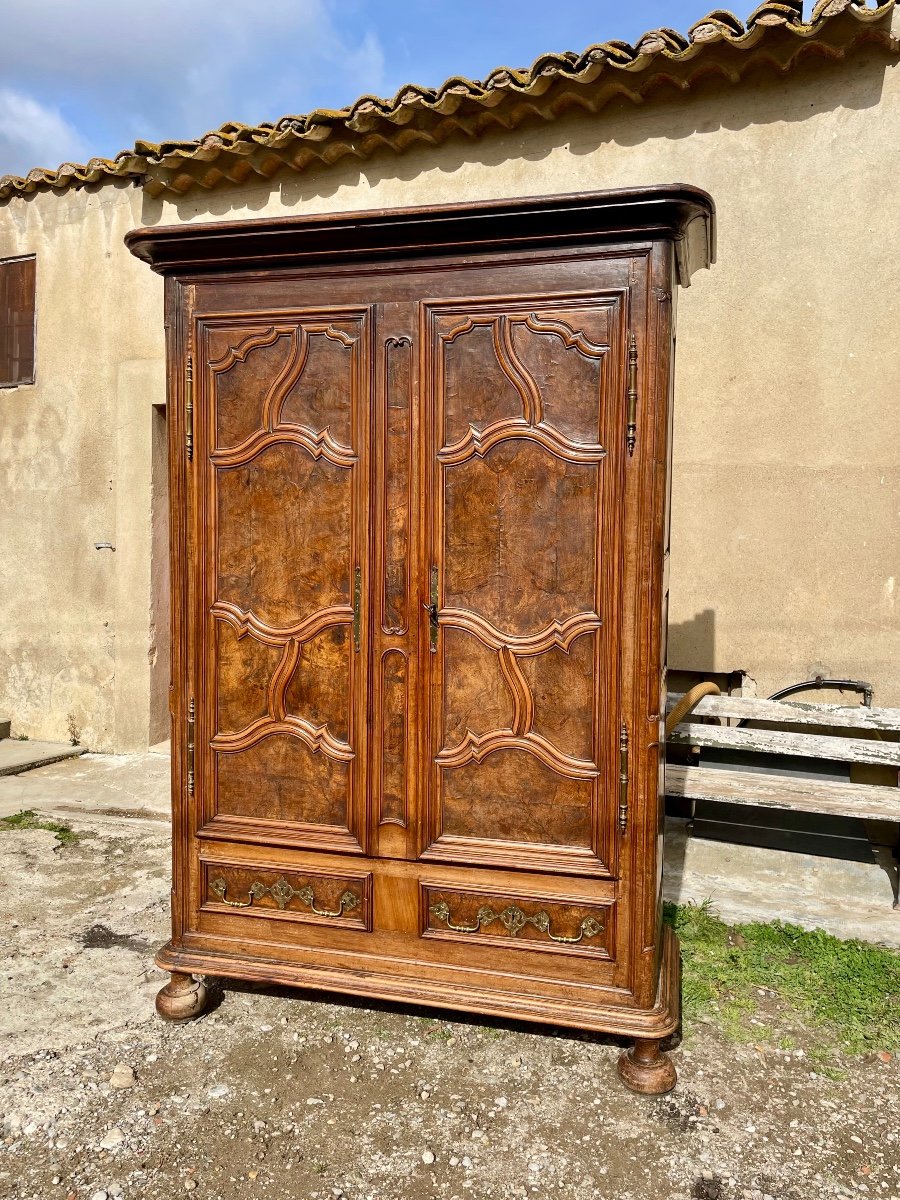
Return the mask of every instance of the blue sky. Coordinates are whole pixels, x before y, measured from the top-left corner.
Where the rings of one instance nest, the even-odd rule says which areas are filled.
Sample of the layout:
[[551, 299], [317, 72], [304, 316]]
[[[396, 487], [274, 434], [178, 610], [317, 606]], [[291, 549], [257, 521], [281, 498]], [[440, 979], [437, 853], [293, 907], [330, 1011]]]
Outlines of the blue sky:
[[714, 0], [405, 0], [27, 0], [0, 0], [0, 175], [99, 155], [110, 156], [140, 139], [192, 139], [230, 119], [250, 124], [319, 107], [341, 107], [366, 92], [389, 96], [407, 81], [435, 86], [454, 73], [479, 78], [498, 65], [523, 66], [545, 51], [581, 50], [593, 42], [615, 39], [636, 40], [645, 30], [666, 25], [683, 31], [717, 4]]

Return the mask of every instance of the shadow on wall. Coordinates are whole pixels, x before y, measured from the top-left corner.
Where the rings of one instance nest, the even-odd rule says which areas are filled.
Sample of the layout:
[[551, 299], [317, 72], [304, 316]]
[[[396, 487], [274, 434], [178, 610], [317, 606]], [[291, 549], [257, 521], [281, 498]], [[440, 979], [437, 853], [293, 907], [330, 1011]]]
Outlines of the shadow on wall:
[[[730, 82], [721, 66], [710, 65], [704, 77], [695, 80], [686, 93], [672, 80], [660, 80], [644, 94], [640, 107], [626, 95], [612, 100], [596, 114], [565, 114], [569, 141], [561, 147], [559, 125], [534, 116], [509, 133], [492, 126], [478, 139], [452, 135], [442, 145], [417, 144], [401, 154], [386, 148], [361, 161], [348, 156], [332, 165], [312, 165], [299, 174], [285, 167], [267, 181], [254, 175], [246, 186], [225, 186], [208, 192], [194, 186], [185, 196], [143, 197], [142, 222], [147, 225], [190, 221], [198, 217], [251, 217], [274, 203], [289, 209], [325, 211], [318, 202], [353, 188], [376, 189], [383, 183], [413, 182], [423, 175], [463, 175], [455, 198], [465, 191], [484, 196], [491, 191], [475, 178], [465, 179], [466, 169], [474, 165], [490, 168], [512, 161], [537, 163], [564, 149], [575, 158], [594, 155], [604, 145], [631, 147], [653, 142], [670, 143], [717, 131], [808, 120], [827, 110], [861, 110], [877, 106], [882, 97], [885, 70], [899, 68], [896, 58], [885, 47], [869, 45], [853, 50], [842, 63], [823, 63], [821, 54], [813, 50], [792, 68], [788, 78], [765, 60], [748, 68], [738, 85]], [[531, 180], [524, 171], [504, 175], [497, 195], [535, 194], [611, 185], [602, 178], [573, 166], [562, 181], [538, 172]], [[367, 207], [363, 192], [349, 207]], [[746, 167], [756, 169], [759, 164], [752, 150]], [[646, 161], [635, 166], [637, 175], [648, 168]], [[434, 201], [435, 182], [430, 183], [428, 200]], [[740, 153], [740, 143], [734, 143], [733, 153]]]
[[668, 633], [668, 660], [671, 672], [676, 674], [680, 672], [707, 673], [711, 676], [715, 670], [715, 610], [706, 608], [687, 621], [669, 624]]

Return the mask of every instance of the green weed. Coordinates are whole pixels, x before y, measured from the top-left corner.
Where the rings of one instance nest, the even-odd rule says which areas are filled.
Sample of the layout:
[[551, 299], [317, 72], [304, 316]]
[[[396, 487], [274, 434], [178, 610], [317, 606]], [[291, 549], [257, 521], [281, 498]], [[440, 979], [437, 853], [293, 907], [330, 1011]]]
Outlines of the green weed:
[[30, 810], [24, 810], [0, 819], [0, 830], [17, 830], [40, 829], [54, 833], [59, 845], [70, 845], [78, 841], [79, 837], [67, 824], [41, 818], [34, 812]]
[[[716, 917], [709, 902], [699, 905], [666, 905], [665, 919], [679, 935], [684, 965], [683, 1008], [686, 1022], [709, 1019], [735, 1040], [757, 1040], [774, 1031], [750, 1020], [770, 993], [827, 1043], [852, 1054], [900, 1049], [900, 953], [858, 941], [843, 941], [820, 930], [809, 931], [784, 923], [728, 925]], [[771, 1011], [765, 1011], [765, 1020], [771, 1022]]]

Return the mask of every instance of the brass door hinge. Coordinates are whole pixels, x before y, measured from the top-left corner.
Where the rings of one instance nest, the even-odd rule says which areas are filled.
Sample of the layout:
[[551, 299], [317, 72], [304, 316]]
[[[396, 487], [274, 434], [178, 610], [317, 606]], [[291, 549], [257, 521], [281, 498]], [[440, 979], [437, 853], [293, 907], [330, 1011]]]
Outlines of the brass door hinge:
[[628, 374], [626, 420], [626, 444], [629, 457], [633, 455], [636, 444], [638, 393], [638, 353], [636, 335], [632, 332], [630, 336], [628, 356]]
[[189, 795], [194, 795], [195, 779], [195, 705], [194, 698], [190, 697], [188, 703], [187, 738], [187, 790]]
[[622, 723], [620, 731], [620, 757], [618, 825], [620, 833], [624, 835], [627, 829], [628, 813], [629, 765], [629, 737], [626, 724]]
[[185, 447], [188, 460], [192, 460], [193, 454], [193, 414], [194, 410], [193, 397], [193, 362], [192, 355], [188, 355], [186, 364], [185, 387]]

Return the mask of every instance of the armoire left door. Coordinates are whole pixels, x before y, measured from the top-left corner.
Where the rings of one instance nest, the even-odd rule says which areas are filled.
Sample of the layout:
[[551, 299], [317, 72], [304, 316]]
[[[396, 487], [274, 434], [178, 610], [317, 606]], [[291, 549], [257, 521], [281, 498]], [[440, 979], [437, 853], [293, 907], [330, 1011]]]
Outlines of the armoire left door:
[[192, 445], [194, 487], [191, 562], [194, 645], [194, 786], [200, 807], [198, 824], [214, 837], [360, 854], [365, 848], [368, 666], [367, 598], [370, 594], [369, 447], [371, 310], [351, 307], [343, 310], [299, 310], [202, 319], [193, 325], [190, 353], [195, 370]]

